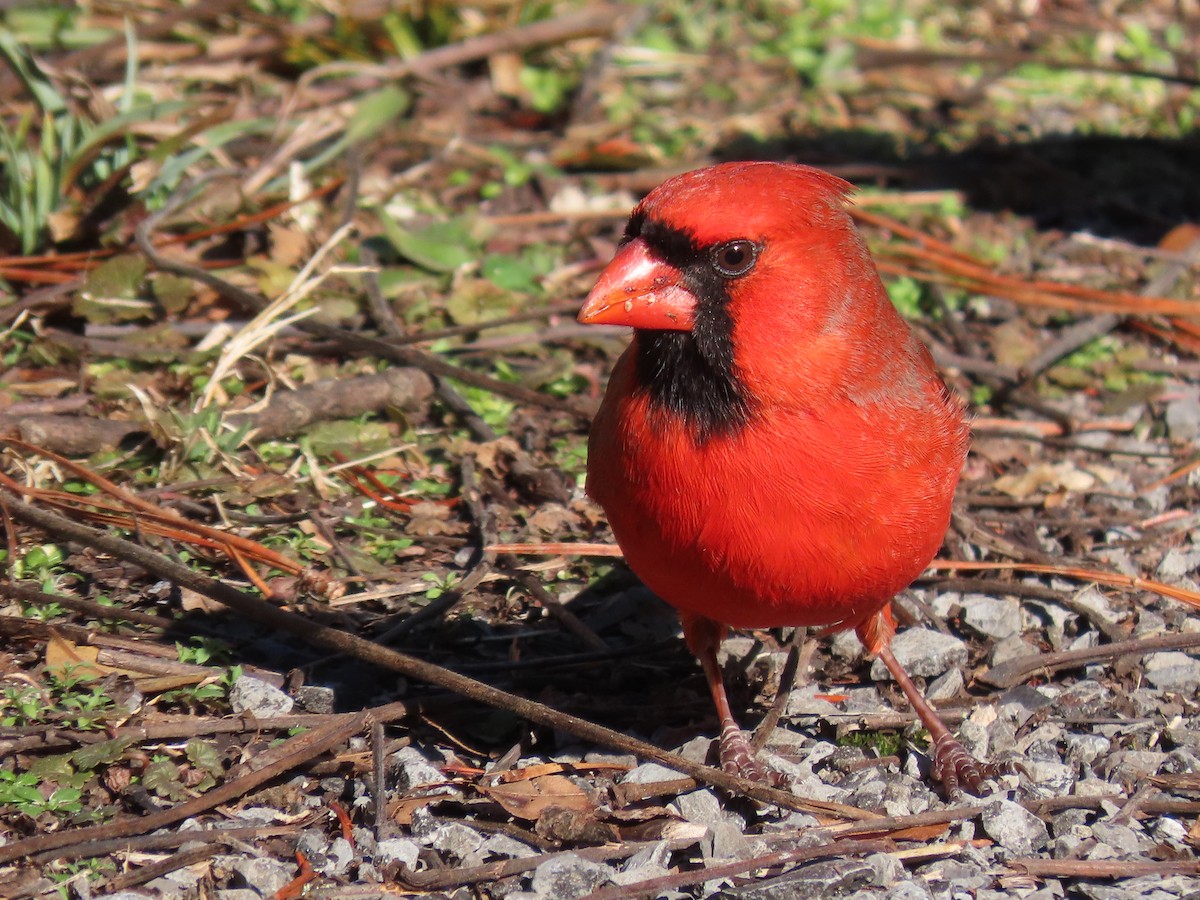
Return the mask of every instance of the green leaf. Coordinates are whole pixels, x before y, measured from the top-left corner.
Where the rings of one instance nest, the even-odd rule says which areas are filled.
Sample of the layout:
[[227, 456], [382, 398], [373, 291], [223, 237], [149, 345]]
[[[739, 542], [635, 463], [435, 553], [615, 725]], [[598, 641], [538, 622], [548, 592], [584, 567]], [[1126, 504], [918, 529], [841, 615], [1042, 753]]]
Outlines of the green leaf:
[[411, 99], [407, 92], [396, 86], [391, 86], [368, 94], [361, 98], [347, 126], [344, 136], [345, 140], [354, 143], [368, 139], [403, 115], [409, 107]]
[[466, 220], [458, 219], [432, 224], [418, 230], [404, 228], [382, 209], [380, 215], [386, 237], [398, 254], [423, 268], [433, 272], [450, 273], [472, 261], [477, 256], [477, 243], [471, 235]]
[[196, 768], [217, 776], [224, 771], [220, 753], [215, 742], [193, 738], [185, 745], [185, 752], [190, 763]]
[[143, 787], [162, 797], [177, 801], [181, 801], [187, 798], [187, 793], [179, 779], [178, 769], [170, 760], [162, 760], [151, 763], [144, 771], [142, 778]]
[[122, 737], [83, 746], [71, 753], [72, 761], [79, 771], [91, 771], [102, 765], [108, 765], [118, 762], [122, 757], [126, 749], [133, 743], [132, 738], [126, 737]]

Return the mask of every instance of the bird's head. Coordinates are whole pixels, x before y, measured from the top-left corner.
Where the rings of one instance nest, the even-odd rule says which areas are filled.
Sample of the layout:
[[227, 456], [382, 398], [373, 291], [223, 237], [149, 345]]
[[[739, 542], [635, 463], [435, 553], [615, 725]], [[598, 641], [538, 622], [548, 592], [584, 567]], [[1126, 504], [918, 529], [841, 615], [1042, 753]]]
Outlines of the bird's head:
[[[882, 287], [868, 252], [844, 205], [852, 186], [831, 174], [805, 166], [768, 162], [727, 163], [669, 179], [653, 191], [633, 210], [620, 248], [588, 296], [578, 318], [583, 323], [633, 326], [638, 332], [646, 379], [681, 385], [664, 392], [671, 404], [688, 413], [687, 404], [671, 399], [698, 380], [730, 399], [723, 407], [739, 413], [728, 420], [735, 425], [752, 401], [769, 402], [776, 396], [795, 396], [797, 382], [813, 392], [841, 372], [873, 365], [874, 329], [905, 329]], [[823, 373], [822, 385], [810, 374]]]

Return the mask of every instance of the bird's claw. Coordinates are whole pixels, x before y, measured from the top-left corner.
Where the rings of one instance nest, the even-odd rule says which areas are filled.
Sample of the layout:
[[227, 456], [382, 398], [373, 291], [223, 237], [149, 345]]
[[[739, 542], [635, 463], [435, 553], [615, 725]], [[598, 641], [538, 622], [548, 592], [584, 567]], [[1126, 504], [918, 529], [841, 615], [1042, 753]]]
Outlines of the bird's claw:
[[964, 794], [963, 788], [977, 796], [987, 796], [992, 792], [985, 782], [1006, 774], [1028, 774], [1026, 769], [1019, 761], [1008, 759], [998, 763], [984, 763], [974, 758], [957, 739], [947, 733], [935, 742], [932, 755], [934, 776], [943, 784], [947, 795], [951, 800], [959, 800]]
[[742, 777], [778, 788], [786, 788], [788, 784], [787, 776], [763, 764], [758, 758], [753, 748], [736, 726], [726, 726], [722, 731], [719, 741], [718, 755], [721, 768], [727, 774]]

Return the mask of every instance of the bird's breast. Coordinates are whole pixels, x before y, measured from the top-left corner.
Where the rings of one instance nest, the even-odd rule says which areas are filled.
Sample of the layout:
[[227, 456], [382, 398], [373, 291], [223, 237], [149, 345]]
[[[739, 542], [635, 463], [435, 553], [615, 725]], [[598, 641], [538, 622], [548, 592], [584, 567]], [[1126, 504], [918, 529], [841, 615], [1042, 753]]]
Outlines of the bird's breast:
[[820, 412], [780, 408], [756, 409], [744, 427], [700, 441], [686, 424], [656, 410], [638, 386], [627, 355], [618, 365], [589, 439], [588, 492], [604, 509], [629, 565], [650, 588], [677, 608], [737, 627], [797, 625], [852, 626], [872, 615], [919, 574], [937, 552], [948, 523], [952, 498], [965, 452], [965, 427], [957, 407], [902, 408], [872, 407], [849, 401]]

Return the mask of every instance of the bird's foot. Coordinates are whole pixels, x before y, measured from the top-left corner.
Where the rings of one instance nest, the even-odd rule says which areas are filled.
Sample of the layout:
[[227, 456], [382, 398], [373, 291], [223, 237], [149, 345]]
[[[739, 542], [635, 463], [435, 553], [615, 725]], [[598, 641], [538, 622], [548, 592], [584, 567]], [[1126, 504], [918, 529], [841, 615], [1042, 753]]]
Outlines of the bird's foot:
[[945, 734], [934, 743], [932, 756], [934, 777], [941, 781], [950, 800], [959, 800], [963, 795], [963, 788], [977, 796], [985, 796], [991, 793], [984, 782], [1005, 774], [1016, 774], [1025, 771], [1021, 764], [1010, 759], [999, 763], [983, 763], [972, 756], [953, 735]]
[[755, 751], [740, 729], [733, 725], [723, 727], [718, 746], [718, 756], [722, 770], [728, 774], [742, 777], [778, 788], [786, 788], [788, 784], [787, 776], [764, 764], [758, 759]]

